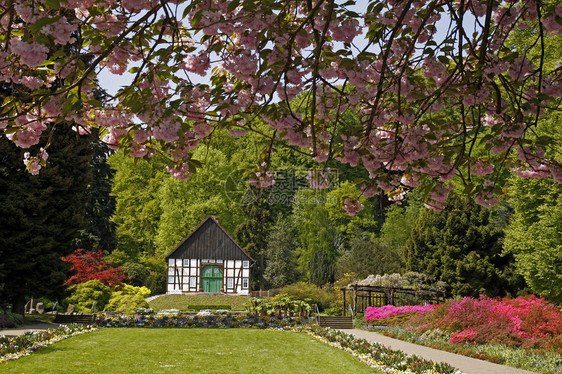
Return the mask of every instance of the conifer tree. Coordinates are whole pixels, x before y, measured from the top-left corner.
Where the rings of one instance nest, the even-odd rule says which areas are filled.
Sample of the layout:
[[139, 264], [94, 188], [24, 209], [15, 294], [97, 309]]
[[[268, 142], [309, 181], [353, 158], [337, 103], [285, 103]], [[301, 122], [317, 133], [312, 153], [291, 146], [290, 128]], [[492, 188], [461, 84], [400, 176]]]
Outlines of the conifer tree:
[[295, 250], [297, 246], [296, 239], [296, 235], [288, 220], [279, 217], [275, 225], [272, 229], [268, 237], [266, 256], [266, 261], [267, 265], [264, 276], [265, 280], [274, 288], [279, 288], [292, 283], [295, 283], [297, 279]]
[[[0, 235], [1, 261], [3, 268], [0, 272], [0, 284], [4, 284], [0, 292], [0, 300], [6, 300], [12, 304], [14, 312], [23, 314], [26, 297], [41, 296], [56, 298], [62, 296], [63, 284], [67, 277], [68, 267], [60, 258], [76, 249], [73, 244], [80, 230], [84, 229], [85, 199], [85, 192], [91, 180], [90, 166], [91, 152], [89, 137], [78, 135], [72, 128], [70, 124], [58, 123], [50, 139], [48, 166], [37, 175], [31, 175], [25, 171], [25, 166], [22, 160], [24, 151], [5, 138], [0, 136]], [[41, 146], [45, 146], [46, 139], [42, 139]]]
[[268, 285], [264, 277], [264, 272], [267, 266], [265, 254], [267, 243], [267, 235], [272, 222], [269, 205], [266, 198], [267, 189], [250, 188], [254, 198], [248, 204], [244, 205], [243, 210], [246, 214], [248, 219], [236, 229], [235, 236], [239, 243], [248, 254], [257, 261], [252, 268], [252, 289], [267, 289]]
[[90, 163], [92, 171], [92, 181], [87, 190], [86, 195], [86, 226], [85, 230], [81, 231], [80, 236], [76, 242], [76, 248], [81, 248], [91, 251], [101, 250], [111, 252], [115, 249], [117, 244], [115, 223], [110, 220], [115, 211], [116, 203], [116, 199], [111, 193], [111, 184], [115, 171], [107, 162], [111, 151], [107, 145], [100, 141], [96, 138], [92, 143], [93, 156]]
[[502, 255], [503, 230], [492, 221], [492, 212], [475, 204], [452, 198], [443, 212], [439, 213], [428, 210], [422, 212], [405, 247], [406, 270], [424, 273], [449, 284], [454, 294], [477, 296], [482, 293], [491, 296], [500, 296], [516, 292], [523, 286], [522, 279], [515, 274], [513, 255]]

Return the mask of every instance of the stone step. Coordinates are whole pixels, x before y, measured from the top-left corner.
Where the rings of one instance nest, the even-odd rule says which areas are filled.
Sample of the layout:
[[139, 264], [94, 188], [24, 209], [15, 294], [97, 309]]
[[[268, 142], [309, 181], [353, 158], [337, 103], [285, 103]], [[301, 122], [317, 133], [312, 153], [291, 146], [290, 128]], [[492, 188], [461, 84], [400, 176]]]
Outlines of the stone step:
[[319, 316], [318, 321], [320, 327], [329, 327], [339, 329], [353, 329], [353, 321], [351, 317], [345, 316]]

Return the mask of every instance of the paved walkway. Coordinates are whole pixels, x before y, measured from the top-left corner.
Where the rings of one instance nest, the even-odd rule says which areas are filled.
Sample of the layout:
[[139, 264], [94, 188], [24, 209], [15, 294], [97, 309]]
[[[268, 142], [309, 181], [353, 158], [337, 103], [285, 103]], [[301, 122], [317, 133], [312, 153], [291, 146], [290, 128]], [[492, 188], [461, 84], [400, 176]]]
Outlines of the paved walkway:
[[445, 362], [467, 374], [533, 374], [533, 372], [492, 363], [486, 361], [451, 353], [395, 339], [373, 332], [356, 329], [342, 329], [343, 332], [354, 335], [358, 338], [364, 339], [370, 342], [374, 342], [379, 343], [392, 349], [399, 350], [409, 354], [413, 354], [435, 362]]
[[38, 323], [34, 324], [31, 324], [16, 328], [11, 328], [0, 330], [0, 336], [4, 335], [7, 336], [12, 336], [23, 335], [27, 331], [33, 331], [46, 330], [50, 328], [56, 328], [60, 326], [60, 324], [54, 323]]

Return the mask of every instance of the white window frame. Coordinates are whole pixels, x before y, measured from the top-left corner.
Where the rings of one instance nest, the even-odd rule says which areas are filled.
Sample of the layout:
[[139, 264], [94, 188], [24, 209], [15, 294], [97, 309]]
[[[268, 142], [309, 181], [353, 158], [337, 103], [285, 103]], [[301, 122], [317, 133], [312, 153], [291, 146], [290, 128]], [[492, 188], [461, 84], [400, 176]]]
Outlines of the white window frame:
[[249, 278], [242, 278], [242, 289], [249, 289]]
[[245, 260], [247, 261], [243, 261], [243, 268], [249, 268], [249, 261]]
[[230, 277], [228, 277], [227, 280], [227, 288], [229, 289], [233, 289], [234, 287], [234, 278]]
[[183, 267], [189, 267], [190, 265], [190, 260], [188, 259], [184, 259], [183, 262]]

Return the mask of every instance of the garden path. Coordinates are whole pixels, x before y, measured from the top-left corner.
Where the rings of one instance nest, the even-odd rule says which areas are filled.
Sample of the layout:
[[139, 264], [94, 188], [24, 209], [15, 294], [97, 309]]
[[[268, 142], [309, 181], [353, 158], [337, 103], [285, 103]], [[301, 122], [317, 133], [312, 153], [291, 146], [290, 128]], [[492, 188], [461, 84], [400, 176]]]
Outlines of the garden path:
[[392, 349], [399, 350], [406, 353], [416, 355], [428, 360], [447, 363], [467, 374], [533, 374], [533, 372], [510, 367], [452, 353], [431, 348], [395, 339], [373, 332], [356, 329], [342, 329], [343, 332], [354, 335], [358, 338], [373, 342], [379, 343]]
[[16, 328], [9, 328], [0, 330], [0, 335], [11, 336], [16, 336], [23, 335], [27, 331], [37, 331], [46, 330], [50, 328], [56, 328], [60, 326], [60, 324], [52, 323], [35, 323], [26, 325]]

